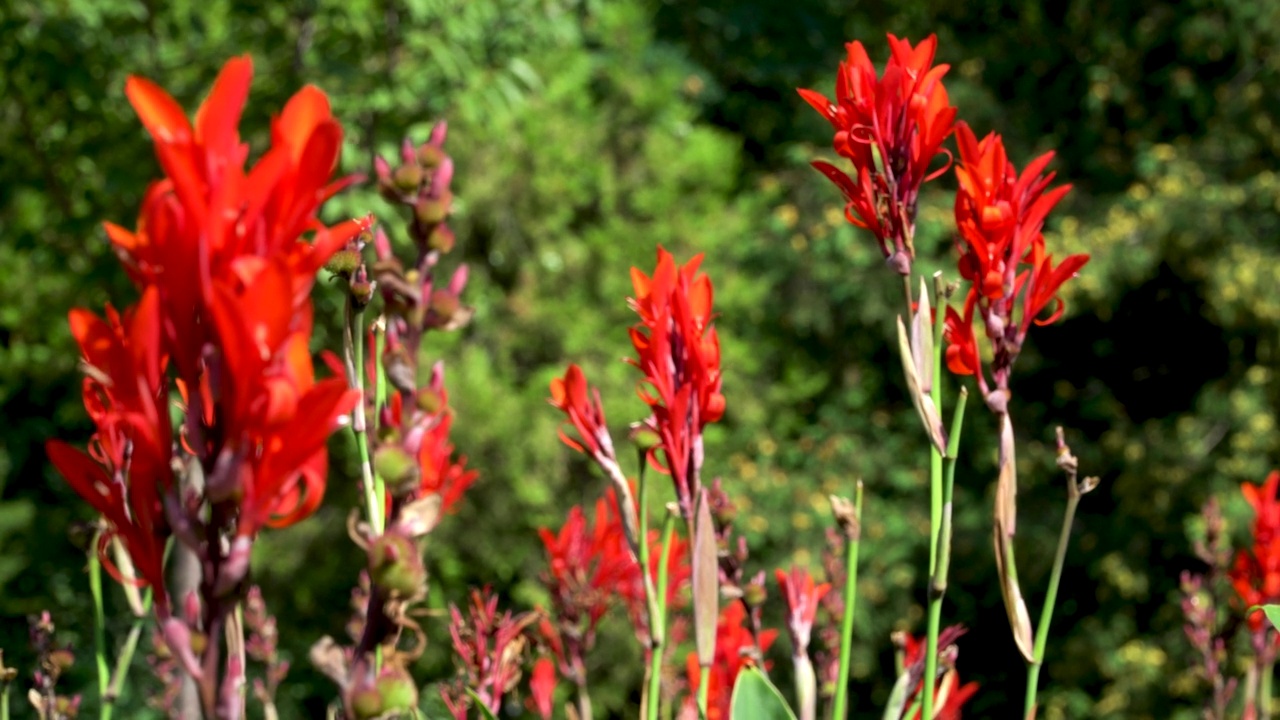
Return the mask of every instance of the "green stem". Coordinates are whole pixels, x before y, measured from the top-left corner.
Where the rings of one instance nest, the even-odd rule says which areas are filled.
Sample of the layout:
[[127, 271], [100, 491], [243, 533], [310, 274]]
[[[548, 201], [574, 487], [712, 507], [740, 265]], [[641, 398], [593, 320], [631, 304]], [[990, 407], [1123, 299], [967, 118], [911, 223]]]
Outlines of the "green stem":
[[144, 625], [150, 612], [153, 598], [151, 589], [147, 588], [144, 592], [143, 599], [143, 615], [135, 618], [125, 642], [117, 659], [108, 690], [103, 701], [105, 706], [113, 708], [123, 691], [124, 683], [130, 669], [133, 657], [136, 651]]
[[1267, 650], [1270, 655], [1263, 665], [1259, 691], [1259, 715], [1264, 720], [1269, 720], [1272, 716], [1272, 687], [1275, 664], [1274, 650]]
[[707, 712], [709, 693], [710, 671], [710, 665], [700, 667], [700, 674], [697, 700], [699, 713], [699, 717], [704, 720], [708, 717]]
[[848, 538], [846, 544], [846, 581], [844, 591], [844, 614], [842, 618], [840, 655], [836, 688], [832, 708], [832, 720], [844, 720], [847, 714], [848, 694], [848, 679], [850, 670], [853, 623], [856, 609], [858, 560], [860, 541], [860, 531], [863, 497], [863, 484], [859, 480], [856, 485], [854, 505], [855, 521], [858, 527], [856, 537]]
[[89, 554], [89, 581], [94, 612], [94, 633], [95, 657], [100, 705], [99, 716], [101, 720], [111, 720], [112, 708], [105, 700], [109, 683], [109, 667], [106, 656], [107, 652], [104, 603], [101, 567], [101, 561], [97, 552], [101, 536], [101, 531], [94, 534]]
[[1071, 528], [1080, 496], [1074, 492], [1069, 494], [1062, 527], [1059, 538], [1045, 602], [1036, 634], [1033, 651], [1033, 662], [1028, 665], [1027, 684], [1024, 708], [1024, 718], [1030, 717], [1036, 706], [1038, 679], [1043, 660], [1051, 621], [1070, 537]]
[[[930, 442], [930, 553], [929, 570], [932, 586], [938, 578], [939, 558], [939, 547], [943, 521], [944, 490], [943, 485], [943, 456], [934, 443]], [[929, 720], [933, 719], [934, 690], [937, 672], [938, 638], [940, 627], [941, 606], [942, 594], [935, 594], [931, 586], [929, 596], [929, 606], [925, 663], [922, 718]], [[933, 364], [930, 394], [934, 406], [940, 413], [942, 408], [941, 393], [942, 343], [946, 312], [946, 298], [942, 277], [940, 273], [934, 275], [934, 293]]]
[[10, 682], [0, 681], [4, 685], [0, 692], [0, 720], [10, 720], [9, 702]]
[[661, 703], [661, 676], [665, 637], [669, 575], [670, 545], [674, 529], [677, 512], [668, 511], [664, 520], [661, 537], [660, 552], [655, 602], [653, 606], [657, 612], [651, 610], [650, 629], [652, 644], [650, 660], [649, 681], [646, 710], [648, 720], [657, 720]]
[[353, 412], [352, 429], [357, 445], [368, 520], [373, 536], [381, 535], [384, 528], [383, 510], [385, 501], [385, 488], [374, 472], [370, 458], [365, 411], [364, 382], [364, 346], [362, 340], [362, 313], [354, 308], [352, 301], [348, 298], [345, 315], [344, 342], [346, 354], [346, 366], [349, 385], [359, 392], [359, 399]]
[[[649, 513], [648, 492], [643, 453], [640, 458], [640, 467], [638, 479], [638, 499], [639, 525], [637, 543], [638, 560], [642, 576], [650, 633], [649, 650], [652, 658], [658, 656], [659, 635], [656, 591], [650, 573], [650, 550], [648, 540]], [[643, 702], [648, 720], [656, 720], [657, 712], [653, 673], [654, 669], [651, 663], [649, 680]]]

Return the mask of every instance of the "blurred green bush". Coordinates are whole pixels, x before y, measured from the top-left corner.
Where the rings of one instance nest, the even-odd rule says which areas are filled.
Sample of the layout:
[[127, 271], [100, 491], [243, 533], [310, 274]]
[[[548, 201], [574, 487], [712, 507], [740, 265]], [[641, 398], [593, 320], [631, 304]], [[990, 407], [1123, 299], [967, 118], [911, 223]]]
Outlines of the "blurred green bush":
[[[655, 0], [301, 0], [267, 5], [242, 1], [14, 0], [0, 5], [0, 286], [0, 402], [8, 422], [0, 440], [0, 644], [10, 662], [27, 663], [24, 615], [48, 608], [85, 657], [66, 682], [83, 688], [92, 713], [91, 624], [82, 554], [69, 538], [69, 524], [91, 514], [51, 472], [39, 447], [46, 437], [87, 438], [65, 312], [74, 305], [128, 304], [134, 294], [107, 247], [100, 220], [132, 225], [146, 183], [159, 174], [146, 137], [121, 93], [127, 73], [149, 75], [193, 109], [227, 56], [251, 52], [258, 71], [243, 132], [255, 149], [264, 146], [269, 115], [303, 82], [322, 86], [347, 126], [346, 167], [368, 172], [373, 155], [447, 117], [457, 176], [459, 250], [473, 270], [467, 298], [478, 310], [470, 328], [429, 348], [446, 362], [459, 448], [483, 474], [456, 517], [445, 522], [430, 546], [433, 608], [462, 600], [466, 586], [491, 583], [521, 608], [540, 602], [538, 525], [557, 525], [570, 503], [594, 498], [602, 481], [555, 440], [557, 414], [545, 404], [547, 382], [573, 360], [599, 385], [618, 429], [641, 413], [627, 354], [629, 265], [650, 266], [658, 243], [685, 257], [700, 251], [716, 285], [729, 414], [708, 438], [708, 470], [739, 496], [756, 569], [818, 561], [828, 494], [867, 481], [866, 531], [854, 670], [861, 685], [854, 714], [873, 718], [888, 692], [891, 629], [921, 629], [927, 525], [921, 438], [889, 340], [901, 290], [868, 238], [844, 224], [836, 192], [805, 163], [829, 153], [826, 125], [793, 94], [798, 85], [830, 92], [844, 41], [859, 37], [882, 59], [886, 30], [915, 39], [937, 31], [953, 101], [977, 131], [1000, 130], [1020, 165], [1035, 152], [1057, 147], [1060, 178], [1077, 186], [1050, 225], [1052, 247], [1094, 256], [1070, 294], [1067, 320], [1036, 332], [1016, 371], [1014, 410], [1021, 445], [1023, 582], [1034, 613], [1041, 600], [1064, 492], [1053, 465], [1052, 426], [1064, 425], [1086, 472], [1103, 476], [1103, 487], [1081, 506], [1043, 680], [1044, 718], [1193, 718], [1204, 689], [1190, 673], [1176, 597], [1179, 570], [1196, 567], [1186, 539], [1188, 519], [1211, 492], [1224, 495], [1237, 528], [1246, 513], [1233, 488], [1277, 464], [1280, 179], [1278, 5], [1258, 0], [1168, 5], [1015, 0], [965, 5], [912, 1], [855, 8], [835, 0], [662, 2]], [[340, 633], [360, 553], [342, 542], [345, 513], [356, 502], [349, 438], [340, 437], [327, 507], [311, 522], [265, 537], [256, 569], [295, 665], [280, 708], [286, 717], [316, 716], [333, 691], [305, 662], [306, 647], [323, 633]], [[979, 409], [971, 415], [960, 474], [953, 583], [944, 617], [972, 628], [961, 644], [961, 673], [984, 687], [969, 706], [973, 717], [1007, 717], [1022, 695], [1022, 667], [1005, 623], [989, 549], [988, 503], [995, 459], [991, 423]], [[627, 716], [641, 671], [626, 627], [612, 625], [594, 657], [600, 716]], [[948, 182], [942, 179], [924, 197], [921, 212], [921, 269], [951, 268]], [[376, 211], [393, 230], [399, 221], [368, 186], [331, 204], [334, 217]], [[418, 669], [424, 683], [451, 673], [444, 628], [428, 620], [432, 646]], [[332, 318], [319, 343], [336, 340], [337, 293], [320, 288], [316, 315]], [[138, 717], [150, 682], [140, 658], [126, 706]]]

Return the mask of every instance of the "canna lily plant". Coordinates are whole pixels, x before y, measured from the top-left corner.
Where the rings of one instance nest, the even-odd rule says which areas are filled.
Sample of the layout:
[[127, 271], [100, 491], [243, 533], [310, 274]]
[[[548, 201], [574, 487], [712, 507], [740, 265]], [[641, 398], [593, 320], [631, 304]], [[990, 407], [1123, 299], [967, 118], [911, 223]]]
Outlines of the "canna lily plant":
[[[368, 560], [353, 576], [352, 613], [345, 640], [326, 636], [313, 645], [309, 660], [336, 684], [331, 715], [356, 720], [412, 716], [424, 699], [411, 671], [433, 629], [422, 606], [431, 592], [424, 539], [462, 503], [479, 474], [456, 449], [444, 365], [425, 360], [431, 333], [457, 331], [474, 318], [463, 297], [470, 276], [465, 264], [451, 264], [454, 163], [440, 122], [422, 144], [405, 139], [395, 164], [379, 156], [372, 163], [378, 192], [406, 215], [399, 240], [371, 215], [329, 225], [318, 219], [324, 202], [362, 178], [337, 175], [343, 131], [322, 91], [308, 86], [292, 97], [271, 124], [270, 149], [252, 166], [238, 129], [253, 75], [247, 56], [229, 61], [192, 119], [157, 84], [131, 77], [125, 91], [154, 142], [162, 177], [149, 188], [134, 230], [108, 224], [105, 229], [140, 297], [122, 311], [73, 309], [68, 319], [81, 353], [85, 410], [97, 428], [84, 452], [57, 438], [46, 445], [50, 461], [101, 518], [91, 567], [101, 616], [100, 566], [129, 589], [147, 588], [134, 613], [154, 619], [172, 687], [165, 709], [178, 716], [234, 719], [247, 714], [247, 662], [265, 663], [271, 681], [253, 693], [267, 708], [284, 674], [266, 601], [252, 585], [252, 551], [260, 533], [301, 522], [318, 509], [329, 481], [328, 437], [342, 429], [356, 445], [362, 506], [349, 509], [348, 535]], [[542, 527], [544, 607], [517, 611], [490, 588], [474, 590], [439, 613], [458, 665], [455, 677], [433, 692], [453, 718], [496, 717], [520, 710], [550, 719], [569, 688], [563, 717], [592, 720], [591, 676], [600, 623], [611, 613], [626, 615], [646, 670], [637, 713], [646, 719], [846, 718], [851, 714], [850, 675], [854, 636], [865, 485], [853, 480], [848, 496], [832, 495], [831, 549], [821, 579], [802, 566], [774, 570], [795, 678], [793, 706], [769, 678], [779, 629], [766, 627], [768, 584], [735, 520], [737, 501], [722, 478], [704, 478], [707, 427], [729, 417], [711, 278], [699, 253], [683, 263], [662, 247], [651, 270], [631, 268], [633, 325], [628, 329], [640, 411], [627, 426], [635, 463], [620, 457], [601, 394], [577, 363], [549, 382], [549, 402], [565, 419], [559, 438], [605, 477], [593, 499], [571, 509], [557, 528]], [[1028, 665], [1025, 717], [1035, 717], [1039, 674], [1076, 505], [1097, 479], [1077, 480], [1078, 464], [1059, 429], [1057, 462], [1067, 476], [1068, 502], [1043, 614], [1034, 629], [1017, 578], [1012, 369], [1032, 326], [1056, 322], [1065, 310], [1058, 291], [1088, 263], [1087, 254], [1055, 260], [1041, 231], [1070, 186], [1052, 187], [1051, 152], [1017, 170], [994, 132], [979, 140], [950, 103], [934, 35], [916, 44], [889, 34], [890, 57], [879, 72], [861, 42], [851, 42], [837, 73], [834, 101], [810, 89], [798, 92], [833, 126], [832, 148], [849, 167], [812, 163], [843, 194], [847, 221], [870, 232], [906, 291], [897, 335], [906, 386], [926, 434], [930, 517], [927, 623], [923, 637], [898, 636], [896, 680], [883, 718], [958, 718], [978, 686], [961, 683], [957, 663], [961, 626], [942, 626], [949, 571], [955, 477], [969, 388], [945, 397], [943, 367], [972, 382], [1000, 428], [993, 521], [996, 564], [1013, 635]], [[917, 209], [923, 187], [953, 170], [958, 186], [954, 207], [958, 280], [915, 278]], [[1274, 601], [1274, 485], [1245, 492], [1258, 515], [1254, 550], [1237, 558], [1230, 578], [1250, 606]], [[323, 352], [322, 378], [312, 360], [313, 291], [321, 278], [343, 295], [341, 353]], [[109, 673], [102, 617], [96, 653], [102, 690], [123, 680]], [[1258, 674], [1269, 673], [1276, 656], [1259, 619]]]

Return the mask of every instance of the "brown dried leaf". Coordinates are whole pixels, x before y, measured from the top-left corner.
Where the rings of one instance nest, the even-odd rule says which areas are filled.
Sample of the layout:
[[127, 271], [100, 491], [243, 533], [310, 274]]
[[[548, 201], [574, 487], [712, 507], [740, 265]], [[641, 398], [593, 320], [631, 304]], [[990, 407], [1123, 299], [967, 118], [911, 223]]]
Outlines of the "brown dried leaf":
[[692, 562], [692, 595], [694, 610], [696, 648], [700, 666], [708, 667], [713, 663], [719, 598], [718, 579], [719, 571], [715, 530], [705, 488], [699, 498], [694, 531], [694, 544]]

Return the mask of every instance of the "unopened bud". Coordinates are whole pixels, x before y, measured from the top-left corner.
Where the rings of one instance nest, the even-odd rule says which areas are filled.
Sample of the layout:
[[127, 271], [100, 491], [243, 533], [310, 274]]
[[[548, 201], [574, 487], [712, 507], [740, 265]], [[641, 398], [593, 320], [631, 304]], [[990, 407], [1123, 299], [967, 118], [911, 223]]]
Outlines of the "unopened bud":
[[52, 669], [60, 673], [69, 669], [74, 665], [75, 659], [74, 655], [70, 650], [64, 649], [58, 649], [48, 654], [48, 661]]
[[641, 451], [646, 453], [655, 448], [661, 444], [661, 436], [644, 423], [636, 423], [630, 426], [629, 437], [632, 443]]
[[754, 582], [747, 584], [743, 590], [743, 598], [747, 605], [751, 607], [759, 607], [763, 605], [767, 598], [767, 591], [763, 584]]
[[81, 702], [81, 695], [69, 696], [56, 696], [55, 703], [56, 712], [52, 717], [64, 718], [71, 720], [77, 717]]
[[435, 415], [445, 408], [444, 398], [440, 393], [430, 388], [422, 388], [415, 395], [416, 404], [419, 410], [429, 415]]
[[426, 572], [416, 542], [410, 538], [395, 532], [388, 532], [374, 539], [368, 549], [369, 570], [372, 580], [380, 587], [398, 596], [405, 597], [414, 597], [422, 591], [426, 582]]
[[427, 143], [418, 148], [417, 155], [418, 162], [426, 169], [433, 169], [439, 166], [447, 156], [443, 149]]
[[420, 186], [423, 179], [423, 172], [421, 167], [416, 164], [404, 164], [397, 168], [393, 173], [392, 180], [396, 189], [403, 193], [408, 194], [416, 192]]
[[401, 447], [393, 445], [380, 447], [374, 454], [373, 464], [376, 475], [384, 480], [393, 496], [402, 497], [416, 489], [420, 479], [420, 468], [415, 458]]
[[461, 305], [459, 298], [452, 293], [446, 290], [437, 290], [432, 293], [430, 299], [430, 310], [438, 317], [439, 321], [443, 324], [447, 323], [458, 311]]
[[447, 192], [437, 197], [424, 197], [419, 199], [415, 206], [415, 216], [420, 224], [424, 226], [432, 226], [442, 222], [447, 218], [451, 208], [452, 194]]
[[402, 668], [391, 666], [383, 670], [376, 682], [376, 688], [381, 697], [382, 709], [383, 713], [407, 712], [416, 707], [418, 703], [418, 690], [412, 677]]
[[447, 225], [440, 223], [435, 226], [428, 235], [426, 243], [428, 248], [444, 254], [451, 252], [455, 245], [455, 236], [453, 232]]
[[350, 277], [360, 265], [362, 261], [362, 257], [360, 253], [354, 249], [349, 247], [340, 250], [332, 255], [329, 260], [325, 265], [325, 269], [334, 274], [344, 277]]
[[350, 297], [354, 309], [357, 311], [363, 310], [372, 301], [375, 287], [373, 282], [367, 281], [354, 281], [349, 284]]
[[366, 687], [354, 689], [351, 693], [348, 702], [352, 715], [358, 720], [371, 720], [383, 716], [383, 700], [376, 688]]

